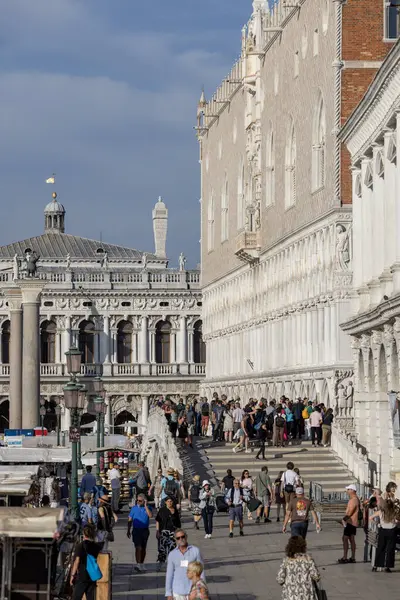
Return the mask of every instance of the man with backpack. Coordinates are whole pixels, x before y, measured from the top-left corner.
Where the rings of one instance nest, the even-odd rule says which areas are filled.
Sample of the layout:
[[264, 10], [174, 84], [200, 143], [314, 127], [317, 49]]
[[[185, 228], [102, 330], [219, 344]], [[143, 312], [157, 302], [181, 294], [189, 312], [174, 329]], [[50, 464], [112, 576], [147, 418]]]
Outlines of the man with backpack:
[[169, 468], [167, 472], [167, 476], [162, 480], [161, 485], [161, 506], [164, 506], [166, 498], [170, 498], [174, 500], [176, 506], [179, 510], [179, 493], [180, 489], [179, 482], [176, 481], [174, 475], [174, 468]]
[[284, 446], [284, 431], [286, 420], [285, 413], [281, 406], [279, 406], [274, 417], [273, 441], [273, 445], [277, 447]]
[[191, 508], [194, 519], [194, 523], [195, 529], [199, 530], [199, 526], [198, 523], [201, 518], [201, 510], [199, 506], [200, 504], [200, 492], [201, 488], [200, 483], [200, 475], [195, 475], [191, 486], [188, 492], [188, 499], [191, 505]]

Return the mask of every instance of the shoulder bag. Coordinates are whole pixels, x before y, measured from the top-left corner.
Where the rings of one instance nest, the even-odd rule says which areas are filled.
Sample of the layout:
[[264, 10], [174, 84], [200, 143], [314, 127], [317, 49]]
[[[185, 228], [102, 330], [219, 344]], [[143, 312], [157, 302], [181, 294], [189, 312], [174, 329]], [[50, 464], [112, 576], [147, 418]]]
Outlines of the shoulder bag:
[[325, 590], [323, 587], [321, 582], [319, 582], [319, 583], [314, 580], [313, 579], [313, 584], [315, 600], [327, 600], [327, 595]]

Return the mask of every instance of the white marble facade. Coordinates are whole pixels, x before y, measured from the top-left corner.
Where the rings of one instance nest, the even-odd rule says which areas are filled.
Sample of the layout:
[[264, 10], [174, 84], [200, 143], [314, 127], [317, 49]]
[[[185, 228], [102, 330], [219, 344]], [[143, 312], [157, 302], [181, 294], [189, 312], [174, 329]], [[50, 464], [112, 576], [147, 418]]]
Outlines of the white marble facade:
[[351, 206], [342, 206], [340, 184], [340, 146], [336, 135], [340, 122], [340, 78], [336, 79], [335, 60], [340, 60], [340, 50], [335, 41], [341, 34], [341, 3], [312, 0], [298, 3], [276, 2], [273, 9], [263, 0], [254, 0], [252, 18], [242, 32], [242, 53], [231, 72], [208, 103], [203, 93], [198, 108], [198, 134], [201, 156], [203, 321], [207, 353], [207, 372], [201, 388], [208, 397], [215, 391], [247, 401], [249, 397], [279, 398], [284, 394], [292, 399], [299, 396], [321, 401], [339, 411], [340, 392], [349, 386], [353, 375], [350, 342], [338, 325], [348, 317], [352, 277], [351, 244], [352, 228]]
[[354, 436], [358, 445], [362, 447], [371, 469], [375, 471], [378, 482], [384, 485], [390, 479], [400, 480], [399, 402], [389, 400], [388, 392], [399, 392], [400, 346], [400, 171], [397, 150], [400, 146], [400, 46], [398, 42], [385, 61], [366, 95], [343, 129], [341, 136], [350, 151], [353, 179], [353, 267], [354, 275], [351, 313], [342, 328], [351, 337], [355, 375]]
[[[179, 269], [169, 269], [165, 251], [168, 211], [161, 199], [156, 203], [153, 214], [156, 253], [143, 253], [133, 249], [86, 239], [64, 233], [65, 208], [54, 199], [45, 209], [45, 234], [0, 248], [0, 409], [2, 430], [7, 424], [10, 395], [21, 395], [20, 384], [16, 383], [17, 369], [10, 375], [11, 352], [23, 352], [10, 342], [24, 319], [12, 315], [19, 310], [27, 320], [29, 313], [24, 303], [24, 287], [27, 281], [25, 270], [27, 251], [39, 254], [37, 276], [42, 290], [38, 297], [39, 313], [36, 331], [39, 337], [40, 373], [40, 394], [50, 412], [54, 416], [54, 402], [62, 398], [62, 389], [68, 379], [65, 353], [72, 344], [78, 346], [83, 354], [81, 380], [90, 387], [90, 378], [95, 375], [103, 375], [109, 409], [105, 421], [112, 426], [125, 411], [143, 422], [147, 420], [149, 399], [160, 396], [184, 397], [198, 395], [200, 379], [205, 375], [205, 357], [202, 339], [202, 302], [199, 271], [186, 269], [182, 254]], [[68, 411], [62, 410], [62, 429], [69, 427]], [[21, 427], [23, 423], [16, 423], [11, 413], [12, 426]], [[14, 301], [22, 288], [22, 300]]]

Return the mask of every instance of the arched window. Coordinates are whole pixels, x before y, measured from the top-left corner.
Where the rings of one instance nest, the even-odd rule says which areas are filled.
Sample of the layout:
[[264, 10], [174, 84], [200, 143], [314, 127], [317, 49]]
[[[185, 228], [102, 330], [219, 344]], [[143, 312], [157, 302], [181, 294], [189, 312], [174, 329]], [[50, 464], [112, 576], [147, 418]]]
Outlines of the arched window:
[[158, 321], [156, 328], [156, 363], [161, 364], [166, 364], [170, 363], [170, 350], [171, 328], [171, 324], [167, 321]]
[[400, 0], [385, 0], [385, 37], [388, 39], [397, 39], [400, 34]]
[[2, 325], [1, 353], [1, 362], [4, 364], [10, 364], [10, 321], [6, 320]]
[[270, 124], [270, 129], [269, 134], [267, 139], [266, 154], [266, 206], [274, 205], [275, 197], [275, 161], [274, 140], [274, 136], [272, 128], [272, 124]]
[[79, 327], [79, 349], [82, 354], [82, 364], [94, 364], [94, 341], [95, 327], [93, 322], [84, 320]]
[[125, 321], [121, 321], [118, 326], [117, 337], [117, 361], [119, 364], [128, 363], [132, 363], [131, 355], [132, 357], [132, 339], [133, 327], [131, 322]]
[[244, 163], [242, 158], [242, 160], [239, 173], [238, 182], [237, 210], [237, 229], [239, 230], [244, 227], [244, 215], [245, 197], [244, 193], [245, 185], [245, 178]]
[[229, 208], [229, 189], [227, 176], [225, 174], [225, 178], [222, 191], [221, 198], [221, 242], [228, 240], [228, 230]]
[[285, 157], [285, 208], [288, 208], [294, 205], [296, 201], [296, 140], [294, 123], [291, 116], [290, 119], [287, 134]]
[[55, 363], [56, 334], [57, 327], [55, 321], [44, 321], [41, 326], [41, 362], [46, 364], [51, 363]]
[[209, 198], [208, 207], [208, 223], [207, 242], [208, 252], [212, 251], [214, 248], [215, 223], [215, 213], [214, 198], [214, 194], [212, 191]]
[[200, 364], [204, 364], [206, 361], [206, 346], [203, 340], [202, 331], [202, 321], [200, 320], [194, 324], [193, 353], [194, 359], [194, 363]]
[[325, 184], [325, 170], [326, 148], [326, 125], [324, 104], [322, 95], [320, 92], [314, 114], [313, 126], [312, 155], [312, 191], [316, 191], [322, 188]]

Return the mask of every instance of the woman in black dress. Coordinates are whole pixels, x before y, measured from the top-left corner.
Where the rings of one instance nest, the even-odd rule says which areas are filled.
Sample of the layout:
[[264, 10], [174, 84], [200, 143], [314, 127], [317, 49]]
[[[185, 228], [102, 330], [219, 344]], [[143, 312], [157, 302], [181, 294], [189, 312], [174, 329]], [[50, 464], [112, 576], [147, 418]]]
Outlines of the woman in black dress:
[[165, 563], [170, 552], [176, 547], [175, 537], [174, 532], [181, 527], [181, 522], [179, 513], [175, 506], [175, 501], [171, 498], [167, 498], [163, 507], [159, 511], [156, 518], [156, 534], [158, 541], [158, 553], [157, 566], [159, 571], [163, 563]]
[[70, 583], [73, 588], [72, 600], [81, 600], [85, 594], [87, 600], [95, 600], [96, 592], [96, 582], [91, 580], [86, 568], [87, 560], [87, 556], [91, 555], [97, 558], [102, 548], [102, 544], [95, 543], [95, 529], [93, 525], [88, 525], [83, 528], [83, 541], [77, 547], [74, 556], [74, 560], [70, 577]]

